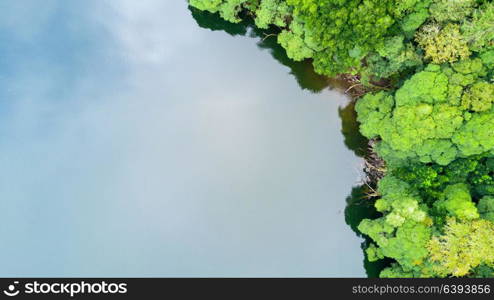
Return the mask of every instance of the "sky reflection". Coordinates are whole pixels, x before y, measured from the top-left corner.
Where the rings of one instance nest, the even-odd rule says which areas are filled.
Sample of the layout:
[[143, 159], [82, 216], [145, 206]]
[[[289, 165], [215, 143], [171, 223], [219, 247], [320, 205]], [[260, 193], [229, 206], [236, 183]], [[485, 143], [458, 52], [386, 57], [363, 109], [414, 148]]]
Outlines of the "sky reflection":
[[141, 1], [21, 1], [7, 0], [0, 3], [0, 164], [0, 234], [3, 238], [0, 254], [1, 276], [364, 276], [360, 241], [345, 223], [343, 213], [346, 197], [358, 180], [359, 159], [344, 146], [338, 107], [347, 100], [340, 94], [326, 90], [316, 95], [300, 89], [289, 70], [257, 47], [255, 39], [206, 30], [197, 26], [184, 2], [151, 0]]

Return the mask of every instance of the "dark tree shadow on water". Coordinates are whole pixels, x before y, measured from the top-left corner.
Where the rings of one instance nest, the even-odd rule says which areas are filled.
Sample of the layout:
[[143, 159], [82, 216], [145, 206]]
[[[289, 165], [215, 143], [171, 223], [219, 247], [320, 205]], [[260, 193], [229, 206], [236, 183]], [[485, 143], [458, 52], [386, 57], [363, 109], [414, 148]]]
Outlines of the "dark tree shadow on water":
[[[374, 219], [379, 217], [380, 213], [376, 211], [374, 204], [376, 199], [368, 196], [370, 189], [368, 185], [364, 184], [352, 189], [351, 193], [346, 200], [347, 205], [345, 209], [345, 221], [358, 237], [365, 238], [361, 245], [364, 259], [363, 263], [367, 276], [373, 278], [379, 277], [379, 273], [390, 264], [391, 260], [382, 260], [375, 262], [370, 262], [367, 258], [365, 251], [371, 241], [368, 237], [361, 234], [358, 229], [358, 226], [363, 219]], [[352, 101], [344, 107], [339, 108], [339, 114], [342, 124], [341, 131], [344, 137], [345, 145], [354, 152], [356, 156], [364, 158], [369, 154], [368, 139], [361, 134], [359, 128], [359, 124], [357, 120], [357, 114], [355, 110], [355, 101]]]
[[245, 17], [243, 21], [237, 24], [231, 23], [222, 19], [216, 12], [215, 14], [205, 11], [201, 11], [195, 8], [189, 6], [192, 16], [200, 27], [214, 31], [223, 31], [232, 36], [247, 36], [258, 39], [257, 46], [261, 49], [269, 51], [273, 58], [283, 65], [290, 69], [290, 74], [294, 76], [299, 86], [303, 89], [316, 93], [330, 86], [330, 82], [327, 77], [315, 73], [311, 61], [308, 60], [300, 62], [296, 62], [292, 60], [286, 55], [286, 51], [278, 44], [276, 36], [280, 29], [274, 27], [267, 30], [258, 29], [254, 25], [253, 19], [248, 16]]
[[[359, 232], [358, 226], [363, 219], [374, 219], [380, 217], [380, 213], [376, 211], [374, 204], [376, 199], [368, 196], [370, 189], [368, 185], [364, 184], [352, 189], [351, 193], [346, 200], [347, 205], [345, 209], [345, 221], [355, 233], [357, 236], [365, 238], [361, 245], [364, 259], [363, 263], [367, 276], [373, 278], [379, 277], [379, 273], [390, 264], [391, 260], [382, 260], [375, 262], [370, 262], [367, 258], [365, 251], [371, 240]], [[355, 102], [353, 101], [346, 106], [339, 109], [339, 114], [342, 121], [342, 132], [346, 146], [353, 151], [358, 156], [363, 158], [369, 154], [368, 141], [365, 137], [360, 134], [358, 121], [356, 119], [356, 112], [354, 108]]]
[[368, 153], [368, 139], [361, 134], [359, 130], [359, 124], [357, 120], [357, 115], [355, 109], [355, 103], [356, 102], [352, 101], [345, 106], [339, 108], [339, 115], [341, 119], [342, 123], [342, 127], [341, 131], [344, 137], [344, 142], [348, 149], [352, 150], [358, 157], [365, 157]]
[[375, 199], [367, 197], [368, 186], [364, 185], [353, 187], [351, 194], [346, 198], [347, 205], [345, 209], [345, 221], [349, 226], [359, 237], [363, 237], [364, 241], [362, 242], [361, 247], [364, 253], [364, 262], [363, 262], [366, 273], [368, 277], [373, 278], [379, 277], [379, 273], [392, 262], [386, 259], [374, 262], [370, 262], [367, 258], [365, 251], [371, 240], [366, 236], [362, 235], [358, 230], [358, 226], [363, 219], [374, 219], [380, 216], [380, 214], [374, 207]]
[[276, 34], [276, 30], [268, 31], [263, 31], [255, 28], [253, 31], [254, 35], [262, 39], [257, 44], [260, 49], [267, 49], [276, 60], [283, 65], [290, 68], [290, 74], [295, 77], [299, 86], [303, 89], [308, 90], [314, 93], [320, 92], [326, 88], [330, 87], [330, 82], [326, 76], [319, 75], [315, 72], [311, 61], [309, 60], [298, 62], [292, 60], [287, 56], [286, 52], [277, 42], [277, 37], [271, 34]]
[[213, 31], [223, 31], [227, 33], [232, 36], [236, 36], [238, 35], [243, 36], [247, 35], [249, 23], [243, 22], [237, 24], [229, 22], [223, 19], [217, 14], [213, 14], [206, 11], [202, 11], [193, 7], [189, 6], [189, 9], [194, 19], [199, 27], [212, 30]]

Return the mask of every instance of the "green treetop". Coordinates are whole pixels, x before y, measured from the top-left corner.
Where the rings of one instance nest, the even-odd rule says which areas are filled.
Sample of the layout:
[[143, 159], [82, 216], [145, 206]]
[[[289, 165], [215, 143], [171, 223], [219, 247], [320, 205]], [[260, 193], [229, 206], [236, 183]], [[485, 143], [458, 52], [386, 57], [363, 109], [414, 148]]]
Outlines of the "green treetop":
[[457, 184], [448, 186], [444, 191], [442, 196], [439, 201], [434, 203], [435, 208], [441, 211], [445, 211], [440, 215], [447, 215], [456, 217], [460, 220], [464, 220], [475, 219], [479, 217], [479, 214], [475, 205], [473, 202], [467, 185], [463, 183], [459, 183]]
[[445, 66], [430, 65], [422, 71], [414, 75], [399, 88], [394, 95], [383, 92], [367, 95], [357, 102], [356, 109], [363, 134], [369, 138], [379, 137], [381, 141], [375, 150], [390, 164], [403, 164], [410, 160], [425, 163], [435, 162], [441, 165], [446, 165], [459, 157], [465, 157], [494, 151], [494, 131], [490, 129], [494, 124], [494, 111], [492, 107], [494, 86], [480, 77], [486, 73], [481, 59], [472, 59], [453, 64], [452, 68]]

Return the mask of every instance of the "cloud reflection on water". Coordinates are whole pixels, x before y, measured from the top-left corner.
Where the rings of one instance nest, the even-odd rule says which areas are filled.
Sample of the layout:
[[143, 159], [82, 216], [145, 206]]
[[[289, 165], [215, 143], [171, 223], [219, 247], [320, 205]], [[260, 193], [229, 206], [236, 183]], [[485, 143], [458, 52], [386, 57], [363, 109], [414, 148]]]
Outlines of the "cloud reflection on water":
[[81, 4], [53, 1], [42, 9], [39, 1], [24, 2], [21, 12], [16, 1], [4, 1], [0, 14], [38, 13], [28, 19], [1, 21], [0, 39], [7, 45], [0, 52], [2, 72], [0, 83], [0, 157], [2, 168], [0, 183], [0, 234], [3, 238], [0, 259], [3, 275], [10, 276], [302, 276], [362, 276], [360, 241], [345, 224], [343, 212], [346, 197], [357, 178], [355, 167], [360, 161], [344, 145], [337, 108], [346, 99], [331, 90], [316, 94], [300, 90], [286, 67], [280, 65], [265, 51], [259, 51], [254, 39], [205, 30], [197, 26], [185, 4], [177, 1], [88, 1]]

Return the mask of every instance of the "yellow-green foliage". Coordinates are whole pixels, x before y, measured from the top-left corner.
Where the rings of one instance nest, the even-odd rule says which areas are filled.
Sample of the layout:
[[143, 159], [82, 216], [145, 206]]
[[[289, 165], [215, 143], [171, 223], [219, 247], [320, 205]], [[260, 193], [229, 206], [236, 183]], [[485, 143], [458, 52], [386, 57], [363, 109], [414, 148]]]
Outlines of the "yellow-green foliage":
[[416, 40], [420, 46], [425, 50], [425, 57], [432, 60], [432, 62], [438, 64], [448, 62], [454, 62], [460, 59], [464, 59], [469, 57], [470, 53], [467, 43], [467, 41], [461, 33], [459, 25], [455, 24], [449, 24], [442, 28], [439, 24], [430, 24], [423, 26], [416, 36]]
[[455, 218], [450, 218], [445, 227], [444, 234], [439, 236], [433, 236], [427, 246], [430, 253], [430, 259], [433, 263], [433, 269], [439, 276], [463, 276], [468, 274], [472, 268], [479, 266], [481, 264], [494, 264], [494, 224], [489, 221], [481, 219], [459, 222]]
[[434, 20], [438, 22], [455, 21], [461, 21], [471, 14], [476, 4], [476, 0], [436, 0], [431, 4], [430, 8], [430, 12], [431, 16]]

